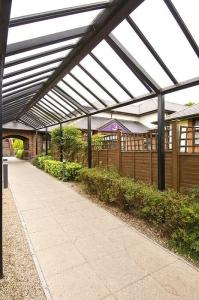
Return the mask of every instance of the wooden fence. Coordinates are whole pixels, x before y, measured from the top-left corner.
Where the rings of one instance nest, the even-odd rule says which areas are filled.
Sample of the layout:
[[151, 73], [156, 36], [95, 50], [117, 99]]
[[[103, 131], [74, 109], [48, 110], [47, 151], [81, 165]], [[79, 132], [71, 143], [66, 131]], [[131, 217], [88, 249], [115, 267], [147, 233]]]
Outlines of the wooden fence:
[[[100, 148], [98, 144], [97, 149], [93, 144], [93, 166], [108, 168], [112, 167], [117, 168], [121, 175], [131, 177], [152, 184], [157, 185], [157, 134], [155, 131], [142, 134], [122, 134], [118, 130], [115, 134], [111, 134], [104, 137]], [[187, 135], [187, 139], [185, 138], [184, 129], [180, 128], [175, 121], [172, 126], [165, 130], [165, 167], [166, 187], [173, 188], [178, 191], [183, 191], [193, 187], [199, 185], [199, 149], [197, 144], [193, 141], [197, 135], [195, 135], [196, 128], [186, 128]]]

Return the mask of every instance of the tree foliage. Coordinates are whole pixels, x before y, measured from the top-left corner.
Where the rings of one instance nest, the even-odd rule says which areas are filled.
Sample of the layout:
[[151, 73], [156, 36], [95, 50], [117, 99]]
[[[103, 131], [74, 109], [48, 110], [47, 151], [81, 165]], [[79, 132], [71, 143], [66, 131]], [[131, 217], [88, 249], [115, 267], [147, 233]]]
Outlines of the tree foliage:
[[190, 101], [186, 103], [185, 106], [190, 107], [194, 105], [195, 103], [191, 101]]
[[13, 147], [16, 153], [17, 150], [23, 150], [24, 149], [24, 145], [22, 140], [18, 139], [14, 139], [13, 143]]
[[65, 160], [73, 160], [75, 155], [76, 154], [81, 151], [85, 149], [85, 142], [83, 139], [81, 131], [73, 125], [69, 125], [65, 127], [64, 126], [61, 130], [60, 128], [55, 128], [51, 133], [51, 140], [53, 148], [54, 148], [58, 153], [62, 147], [63, 150], [63, 156]]
[[94, 134], [92, 137], [92, 144], [93, 144], [95, 149], [99, 151], [102, 150], [103, 146], [103, 141], [104, 135], [100, 133], [96, 133], [98, 134]]

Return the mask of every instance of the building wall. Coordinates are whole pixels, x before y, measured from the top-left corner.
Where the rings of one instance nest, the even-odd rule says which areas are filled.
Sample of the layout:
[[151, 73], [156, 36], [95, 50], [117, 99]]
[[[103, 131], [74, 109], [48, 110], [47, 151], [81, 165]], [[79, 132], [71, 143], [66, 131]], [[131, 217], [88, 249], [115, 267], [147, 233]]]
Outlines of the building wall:
[[[27, 153], [26, 157], [29, 158], [27, 157], [31, 158], [36, 156], [36, 134], [34, 131], [10, 129], [3, 129], [3, 138], [18, 138], [23, 140], [24, 142], [24, 149]], [[39, 133], [37, 135], [37, 154], [39, 154], [41, 153], [43, 149], [42, 140], [42, 135], [43, 134]]]

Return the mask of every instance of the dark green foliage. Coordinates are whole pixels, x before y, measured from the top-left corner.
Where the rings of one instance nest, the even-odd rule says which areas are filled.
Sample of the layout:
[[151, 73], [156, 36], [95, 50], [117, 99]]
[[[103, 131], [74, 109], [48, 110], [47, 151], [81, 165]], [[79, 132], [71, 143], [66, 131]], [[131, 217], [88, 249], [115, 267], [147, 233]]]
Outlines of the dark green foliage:
[[199, 203], [196, 202], [193, 197], [181, 194], [171, 190], [160, 192], [154, 187], [140, 182], [136, 182], [132, 179], [119, 176], [116, 172], [99, 169], [89, 169], [85, 168], [81, 170], [80, 178], [89, 193], [96, 195], [101, 200], [110, 203], [114, 203], [129, 212], [149, 222], [160, 229], [164, 235], [168, 238], [170, 244], [181, 252], [190, 256], [199, 261]]

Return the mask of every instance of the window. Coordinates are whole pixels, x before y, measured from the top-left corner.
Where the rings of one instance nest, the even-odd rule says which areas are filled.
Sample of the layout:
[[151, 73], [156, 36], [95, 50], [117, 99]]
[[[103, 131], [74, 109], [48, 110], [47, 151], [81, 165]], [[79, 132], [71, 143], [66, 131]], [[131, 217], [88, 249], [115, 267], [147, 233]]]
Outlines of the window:
[[199, 145], [199, 119], [195, 120], [195, 127], [194, 125], [195, 129], [195, 136], [194, 134], [195, 145]]

